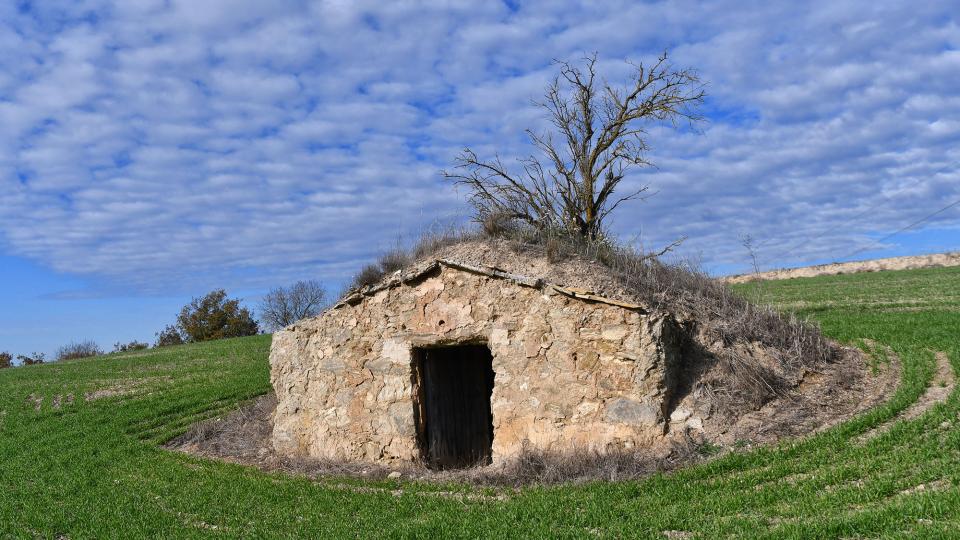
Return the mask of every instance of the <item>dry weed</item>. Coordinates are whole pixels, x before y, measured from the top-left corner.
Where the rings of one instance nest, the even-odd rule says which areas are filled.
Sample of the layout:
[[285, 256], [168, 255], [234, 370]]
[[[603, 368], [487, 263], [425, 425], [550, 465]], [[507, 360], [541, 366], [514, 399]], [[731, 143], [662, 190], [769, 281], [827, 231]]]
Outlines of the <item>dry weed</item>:
[[[356, 277], [351, 291], [376, 283], [389, 273], [431, 256], [452, 245], [479, 240], [504, 240], [513, 251], [544, 257], [553, 264], [572, 259], [581, 259], [598, 263], [607, 268], [609, 275], [638, 301], [673, 314], [683, 323], [692, 337], [684, 356], [694, 361], [711, 365], [706, 367], [686, 366], [688, 372], [705, 373], [708, 367], [715, 367], [716, 376], [702, 382], [717, 396], [719, 408], [757, 407], [793, 386], [805, 369], [815, 369], [838, 358], [839, 350], [833, 343], [824, 338], [815, 324], [778, 311], [771, 306], [753, 304], [718, 280], [711, 277], [692, 261], [666, 262], [659, 255], [617, 244], [606, 239], [590, 240], [560, 232], [526, 227], [501, 217], [489, 216], [478, 229], [450, 228], [427, 232], [410, 250], [394, 249], [384, 255], [378, 262], [363, 269]], [[752, 354], [762, 348], [768, 359]]]

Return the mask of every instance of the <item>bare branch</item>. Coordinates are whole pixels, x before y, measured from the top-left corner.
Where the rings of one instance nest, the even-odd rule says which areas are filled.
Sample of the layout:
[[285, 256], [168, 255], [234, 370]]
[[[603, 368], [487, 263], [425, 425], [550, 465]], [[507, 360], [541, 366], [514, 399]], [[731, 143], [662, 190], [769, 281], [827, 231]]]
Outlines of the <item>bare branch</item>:
[[595, 238], [604, 234], [606, 218], [624, 202], [639, 199], [648, 190], [645, 186], [625, 196], [613, 197], [632, 167], [654, 166], [645, 156], [649, 149], [647, 138], [649, 126], [663, 123], [676, 127], [683, 121], [692, 124], [702, 120], [697, 110], [704, 98], [704, 85], [693, 70], [673, 69], [665, 52], [650, 67], [633, 63], [634, 72], [629, 85], [620, 89], [597, 80], [597, 54], [584, 56], [581, 66], [558, 60], [559, 73], [546, 88], [543, 101], [535, 103], [544, 109], [559, 138], [527, 130], [530, 140], [545, 158], [542, 162], [533, 156], [519, 160], [520, 174], [514, 174], [497, 158], [482, 160], [468, 148], [457, 157], [455, 171], [443, 171], [444, 177], [469, 188], [470, 199], [480, 219], [493, 214], [507, 215], [540, 228], [560, 227], [579, 235]]
[[299, 281], [289, 287], [282, 287], [271, 290], [263, 299], [259, 305], [260, 319], [269, 330], [276, 330], [285, 327], [300, 320], [318, 315], [323, 309], [327, 296], [326, 292], [322, 284], [317, 281], [311, 280], [307, 281]]

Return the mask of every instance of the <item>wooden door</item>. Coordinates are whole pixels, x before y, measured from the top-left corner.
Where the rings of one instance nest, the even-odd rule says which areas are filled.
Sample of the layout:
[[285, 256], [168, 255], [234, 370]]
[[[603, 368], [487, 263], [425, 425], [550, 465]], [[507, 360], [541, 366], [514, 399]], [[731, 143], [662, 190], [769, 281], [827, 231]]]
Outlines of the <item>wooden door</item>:
[[488, 348], [481, 345], [421, 349], [423, 388], [426, 455], [429, 465], [437, 469], [459, 468], [490, 463], [493, 432], [490, 404], [494, 375], [492, 368], [492, 359]]

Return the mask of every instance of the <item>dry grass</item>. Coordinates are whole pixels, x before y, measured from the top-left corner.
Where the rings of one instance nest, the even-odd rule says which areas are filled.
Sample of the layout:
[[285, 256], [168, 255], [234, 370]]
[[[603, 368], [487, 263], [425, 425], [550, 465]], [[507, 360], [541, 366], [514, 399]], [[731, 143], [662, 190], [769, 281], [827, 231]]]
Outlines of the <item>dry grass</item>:
[[[757, 407], [794, 385], [805, 369], [816, 369], [838, 358], [839, 349], [823, 336], [816, 325], [790, 314], [782, 314], [771, 306], [751, 303], [721, 281], [711, 277], [693, 261], [666, 262], [662, 257], [604, 239], [592, 240], [553, 231], [537, 230], [494, 216], [472, 229], [446, 229], [427, 233], [410, 249], [396, 248], [385, 254], [377, 263], [364, 268], [355, 278], [351, 290], [376, 283], [386, 275], [458, 243], [480, 240], [504, 240], [515, 252], [542, 256], [552, 263], [578, 258], [598, 263], [609, 269], [609, 274], [639, 301], [674, 314], [695, 338], [688, 344], [684, 357], [697, 359], [699, 364], [709, 363], [715, 375], [714, 382], [700, 384], [720, 408]], [[687, 366], [686, 376], [702, 375], [708, 366]]]
[[622, 481], [639, 479], [661, 471], [673, 470], [681, 466], [689, 465], [704, 458], [708, 453], [703, 445], [689, 439], [682, 443], [675, 443], [667, 449], [650, 449], [598, 451], [584, 450], [562, 453], [546, 452], [525, 448], [501, 465], [481, 467], [450, 471], [434, 472], [427, 477], [432, 481], [445, 480], [459, 481], [477, 485], [506, 486], [550, 485], [602, 481]]
[[387, 275], [410, 265], [416, 261], [427, 257], [438, 252], [444, 248], [459, 243], [486, 237], [484, 233], [454, 228], [430, 231], [423, 234], [412, 248], [408, 249], [398, 247], [386, 252], [374, 263], [364, 266], [354, 277], [347, 291], [357, 290], [365, 286], [376, 284]]
[[56, 353], [55, 357], [57, 361], [71, 360], [91, 357], [103, 355], [104, 351], [94, 342], [90, 340], [75, 342], [59, 347]]
[[431, 470], [422, 463], [400, 463], [392, 465], [285, 456], [276, 455], [272, 447], [272, 415], [277, 403], [273, 393], [256, 399], [228, 415], [200, 423], [164, 446], [168, 448], [206, 457], [218, 458], [253, 466], [266, 470], [302, 475], [313, 478], [352, 477], [381, 480], [394, 477], [398, 472], [403, 478], [424, 480], [437, 483], [456, 482], [480, 486], [519, 486], [638, 479], [659, 471], [669, 470], [698, 461], [704, 457], [703, 442], [689, 438], [653, 449], [619, 450], [604, 452], [586, 450], [563, 453], [544, 452], [525, 447], [514, 457], [502, 464], [441, 471]]

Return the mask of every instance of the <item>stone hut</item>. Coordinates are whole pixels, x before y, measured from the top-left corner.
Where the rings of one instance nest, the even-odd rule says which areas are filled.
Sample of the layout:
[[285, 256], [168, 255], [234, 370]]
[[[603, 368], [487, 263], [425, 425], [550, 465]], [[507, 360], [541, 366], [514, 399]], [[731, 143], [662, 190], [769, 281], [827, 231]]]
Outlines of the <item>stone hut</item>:
[[419, 460], [436, 469], [503, 461], [524, 448], [548, 451], [628, 449], [652, 444], [663, 436], [668, 424], [668, 408], [680, 364], [681, 328], [670, 314], [591, 292], [581, 283], [556, 283], [487, 266], [443, 258], [424, 261], [350, 295], [318, 317], [299, 322], [275, 334], [270, 356], [272, 382], [277, 396], [273, 440], [275, 449], [282, 454], [356, 461], [391, 463]]

